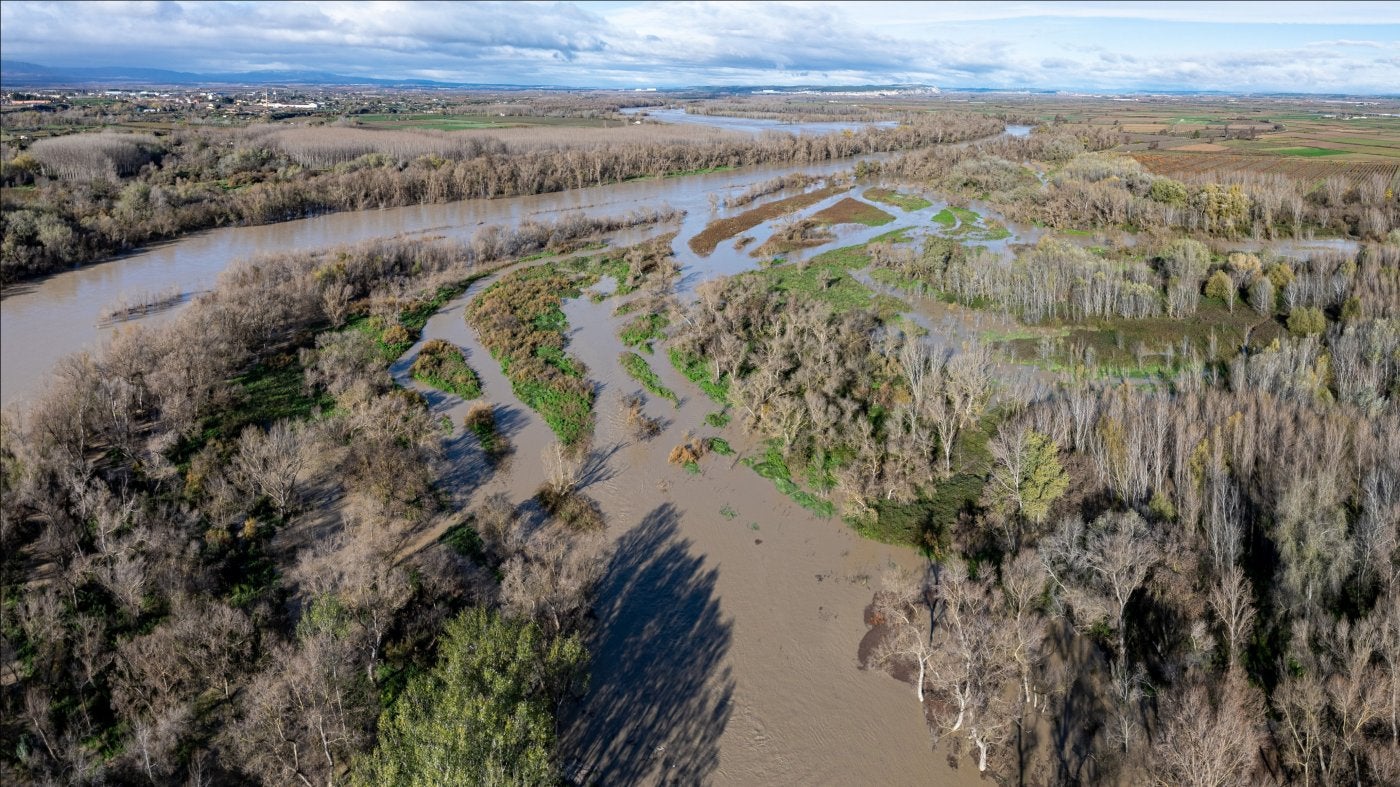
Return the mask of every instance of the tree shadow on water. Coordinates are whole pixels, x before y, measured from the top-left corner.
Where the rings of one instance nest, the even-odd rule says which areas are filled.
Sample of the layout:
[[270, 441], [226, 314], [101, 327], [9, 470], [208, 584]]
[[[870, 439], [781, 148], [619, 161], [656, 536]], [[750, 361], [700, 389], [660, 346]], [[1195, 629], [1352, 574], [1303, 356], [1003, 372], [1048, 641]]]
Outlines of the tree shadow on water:
[[731, 641], [731, 625], [722, 618], [715, 592], [717, 570], [704, 568], [703, 559], [690, 552], [690, 541], [677, 537], [678, 511], [669, 503], [652, 510], [636, 527], [621, 537], [598, 598], [598, 630], [592, 644], [593, 664], [588, 696], [567, 712], [561, 738], [565, 776], [574, 783], [620, 785], [643, 783], [694, 784], [705, 782], [718, 763], [718, 742], [728, 720], [734, 683], [724, 659]]

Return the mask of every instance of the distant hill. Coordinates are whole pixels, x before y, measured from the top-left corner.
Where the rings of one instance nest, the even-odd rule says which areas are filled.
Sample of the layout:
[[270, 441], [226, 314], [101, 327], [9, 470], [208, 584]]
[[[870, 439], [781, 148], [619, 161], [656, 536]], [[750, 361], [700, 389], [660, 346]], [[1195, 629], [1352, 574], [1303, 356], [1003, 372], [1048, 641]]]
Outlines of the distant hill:
[[500, 89], [519, 89], [520, 86], [456, 84], [417, 79], [382, 79], [350, 76], [314, 71], [257, 71], [251, 72], [202, 74], [162, 69], [120, 66], [92, 67], [45, 66], [21, 61], [0, 60], [0, 86], [7, 88], [42, 86], [192, 86], [215, 85], [300, 85], [345, 86], [362, 85], [440, 87], [488, 87]]

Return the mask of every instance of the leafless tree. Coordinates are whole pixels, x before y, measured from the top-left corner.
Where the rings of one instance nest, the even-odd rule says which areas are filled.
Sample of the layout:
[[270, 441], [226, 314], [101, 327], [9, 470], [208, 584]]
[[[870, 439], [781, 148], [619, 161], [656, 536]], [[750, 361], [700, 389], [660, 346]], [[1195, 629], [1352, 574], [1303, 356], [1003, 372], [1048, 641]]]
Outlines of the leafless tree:
[[1160, 736], [1153, 749], [1153, 781], [1162, 785], [1191, 785], [1195, 787], [1221, 787], [1256, 782], [1261, 763], [1258, 752], [1265, 741], [1262, 700], [1240, 672], [1231, 668], [1217, 687], [1196, 683], [1183, 692], [1171, 695], [1165, 702]]
[[1209, 603], [1221, 628], [1226, 648], [1227, 664], [1237, 666], [1242, 646], [1247, 642], [1255, 616], [1249, 583], [1242, 570], [1237, 566], [1231, 566], [1217, 581], [1210, 594]]
[[298, 478], [310, 449], [307, 432], [290, 421], [282, 420], [272, 425], [266, 432], [254, 426], [246, 428], [239, 438], [237, 450], [232, 459], [233, 475], [243, 487], [252, 493], [264, 496], [274, 505], [280, 515], [285, 516], [295, 503]]

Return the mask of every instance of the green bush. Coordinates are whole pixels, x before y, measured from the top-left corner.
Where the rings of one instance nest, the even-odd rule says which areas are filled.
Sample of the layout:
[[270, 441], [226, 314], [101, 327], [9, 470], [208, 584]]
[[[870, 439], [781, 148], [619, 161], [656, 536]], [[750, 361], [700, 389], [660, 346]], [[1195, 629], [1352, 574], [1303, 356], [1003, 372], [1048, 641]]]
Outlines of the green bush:
[[625, 371], [644, 386], [647, 390], [655, 395], [670, 400], [679, 407], [679, 401], [677, 395], [663, 384], [644, 358], [633, 352], [623, 352], [620, 357], [620, 362]]
[[1223, 271], [1216, 271], [1207, 281], [1205, 288], [1205, 297], [1216, 299], [1228, 304], [1234, 299], [1235, 288], [1228, 274]]
[[481, 387], [478, 375], [468, 364], [461, 350], [445, 340], [434, 339], [425, 343], [411, 367], [411, 375], [414, 379], [438, 389], [457, 395], [464, 399], [475, 399], [481, 395]]
[[1301, 307], [1293, 310], [1287, 320], [1287, 328], [1293, 335], [1301, 337], [1319, 335], [1327, 329], [1327, 319], [1321, 310], [1315, 307]]
[[624, 346], [641, 348], [649, 353], [653, 352], [653, 342], [665, 339], [664, 329], [670, 322], [661, 314], [646, 314], [638, 317], [629, 322], [621, 331], [620, 336]]

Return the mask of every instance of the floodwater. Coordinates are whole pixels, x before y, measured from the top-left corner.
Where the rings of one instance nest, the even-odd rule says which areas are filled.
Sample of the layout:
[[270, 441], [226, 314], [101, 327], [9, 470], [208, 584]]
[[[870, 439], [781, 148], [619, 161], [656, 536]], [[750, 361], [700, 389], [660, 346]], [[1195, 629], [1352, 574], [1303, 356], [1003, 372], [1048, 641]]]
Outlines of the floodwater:
[[[9, 405], [40, 389], [58, 359], [76, 351], [96, 349], [125, 323], [108, 324], [100, 318], [109, 305], [147, 293], [179, 290], [185, 303], [194, 294], [213, 287], [219, 273], [233, 261], [264, 254], [323, 248], [396, 235], [467, 239], [484, 225], [512, 226], [526, 219], [549, 220], [575, 211], [598, 218], [669, 205], [687, 213], [674, 250], [687, 269], [683, 286], [688, 289], [704, 279], [753, 267], [753, 261], [743, 253], [718, 251], [707, 260], [698, 260], [684, 243], [716, 216], [709, 211], [711, 194], [721, 199], [773, 178], [791, 173], [828, 174], [850, 169], [859, 158], [812, 165], [763, 166], [676, 178], [639, 180], [541, 195], [327, 214], [276, 224], [208, 230], [117, 258], [8, 288], [0, 302], [0, 404]], [[142, 324], [155, 324], [179, 310], [175, 308], [141, 317]], [[846, 232], [837, 246], [861, 241], [859, 235]], [[716, 215], [741, 212], [749, 206]], [[749, 233], [773, 229], [772, 224]], [[923, 218], [906, 218], [910, 225]]]
[[[596, 304], [584, 297], [565, 304], [571, 327], [568, 350], [586, 363], [599, 386], [595, 446], [583, 474], [584, 492], [600, 501], [616, 549], [596, 606], [595, 660], [589, 696], [566, 711], [561, 739], [568, 775], [605, 784], [972, 784], [976, 768], [949, 769], [944, 754], [932, 748], [912, 686], [858, 668], [855, 651], [866, 630], [861, 614], [885, 569], [916, 566], [923, 560], [913, 551], [862, 540], [840, 521], [815, 518], [733, 457], [709, 456], [695, 476], [666, 463], [666, 454], [687, 435], [724, 435], [742, 454], [755, 451], [736, 423], [720, 431], [704, 425], [703, 417], [718, 408], [676, 373], [659, 353], [648, 360], [666, 385], [684, 397], [679, 408], [653, 396], [646, 410], [668, 421], [664, 433], [646, 444], [630, 440], [618, 400], [638, 388], [618, 367], [616, 297]], [[468, 237], [483, 224], [508, 224], [575, 211], [601, 217], [666, 204], [686, 211], [673, 247], [681, 272], [678, 288], [684, 298], [707, 278], [753, 268], [758, 261], [726, 240], [707, 258], [692, 254], [686, 241], [715, 218], [754, 206], [710, 212], [710, 195], [727, 196], [784, 173], [835, 173], [852, 165], [846, 160], [815, 167], [768, 167], [675, 179], [640, 181], [540, 196], [325, 215], [282, 224], [215, 230], [13, 289], [0, 305], [4, 403], [34, 392], [59, 356], [98, 345], [112, 330], [98, 324], [104, 306], [123, 296], [178, 286], [185, 293], [209, 289], [229, 262], [261, 253], [317, 248], [395, 234]], [[543, 421], [515, 397], [505, 377], [464, 320], [464, 308], [490, 281], [481, 281], [428, 320], [421, 340], [443, 338], [465, 349], [514, 453], [493, 467], [461, 424], [468, 402], [421, 387], [406, 378], [421, 341], [392, 367], [396, 379], [424, 391], [434, 412], [452, 419], [442, 483], [459, 509], [499, 491], [518, 504], [532, 496], [544, 476], [539, 455], [554, 439]], [[796, 260], [904, 227], [917, 236], [936, 230], [931, 218], [945, 203], [926, 193], [935, 205], [914, 213], [880, 205], [897, 220], [879, 228], [839, 225], [835, 241], [788, 256]], [[940, 303], [909, 299], [926, 328], [956, 338]], [[1005, 253], [1012, 242], [1031, 242], [1031, 229], [1009, 225], [1014, 237], [987, 245]], [[800, 212], [807, 216], [846, 195], [859, 199], [871, 182]], [[759, 246], [786, 217], [750, 230]], [[631, 231], [616, 242], [636, 241]]]
[[[605, 784], [973, 784], [976, 768], [948, 769], [945, 754], [932, 748], [912, 686], [858, 668], [857, 646], [866, 629], [861, 615], [887, 567], [918, 568], [923, 560], [914, 551], [865, 541], [838, 520], [820, 520], [777, 492], [770, 482], [737, 462], [751, 446], [736, 423], [722, 430], [703, 425], [704, 414], [719, 409], [672, 369], [662, 353], [647, 358], [666, 386], [682, 395], [681, 406], [650, 396], [645, 410], [668, 424], [661, 436], [640, 444], [629, 437], [619, 400], [640, 388], [620, 369], [618, 330], [625, 319], [612, 316], [617, 297], [595, 304], [586, 296], [564, 304], [570, 327], [568, 351], [585, 363], [598, 386], [596, 438], [583, 474], [583, 491], [600, 502], [616, 549], [595, 604], [597, 627], [589, 694], [564, 712], [560, 753], [567, 776], [579, 782]], [[497, 492], [520, 504], [534, 494], [542, 478], [540, 454], [554, 440], [545, 423], [514, 396], [508, 381], [463, 318], [464, 306], [492, 281], [485, 279], [429, 320], [421, 341], [439, 338], [461, 345], [483, 381], [484, 399], [493, 402], [515, 452], [493, 473], [460, 423], [469, 403], [422, 387], [407, 378], [417, 345], [392, 368], [400, 382], [425, 391], [436, 415], [447, 415], [456, 427], [448, 446], [448, 466], [466, 474], [455, 485], [458, 506]], [[726, 437], [741, 453], [735, 457], [708, 456], [696, 476], [666, 462], [667, 452], [690, 434]]]
[[825, 134], [840, 131], [852, 131], [871, 126], [893, 128], [899, 124], [894, 121], [862, 122], [830, 121], [804, 122], [793, 122], [770, 119], [747, 118], [713, 115], [691, 114], [680, 108], [624, 108], [621, 112], [628, 115], [645, 114], [649, 119], [665, 123], [695, 125], [757, 135], [769, 131], [797, 134]]
[[[263, 254], [322, 248], [397, 235], [441, 236], [466, 239], [484, 225], [512, 226], [527, 218], [546, 221], [574, 211], [591, 216], [613, 216], [667, 204], [704, 218], [710, 193], [726, 196], [773, 177], [800, 171], [822, 174], [849, 168], [855, 162], [847, 160], [808, 167], [789, 166], [759, 167], [679, 178], [643, 180], [534, 196], [326, 214], [277, 224], [209, 230], [125, 256], [8, 288], [0, 306], [0, 403], [9, 404], [37, 390], [60, 356], [85, 349], [95, 349], [123, 324], [105, 325], [100, 317], [109, 304], [145, 293], [177, 288], [187, 295], [214, 287], [218, 274], [232, 262]], [[150, 325], [172, 314], [170, 310], [141, 320]]]

